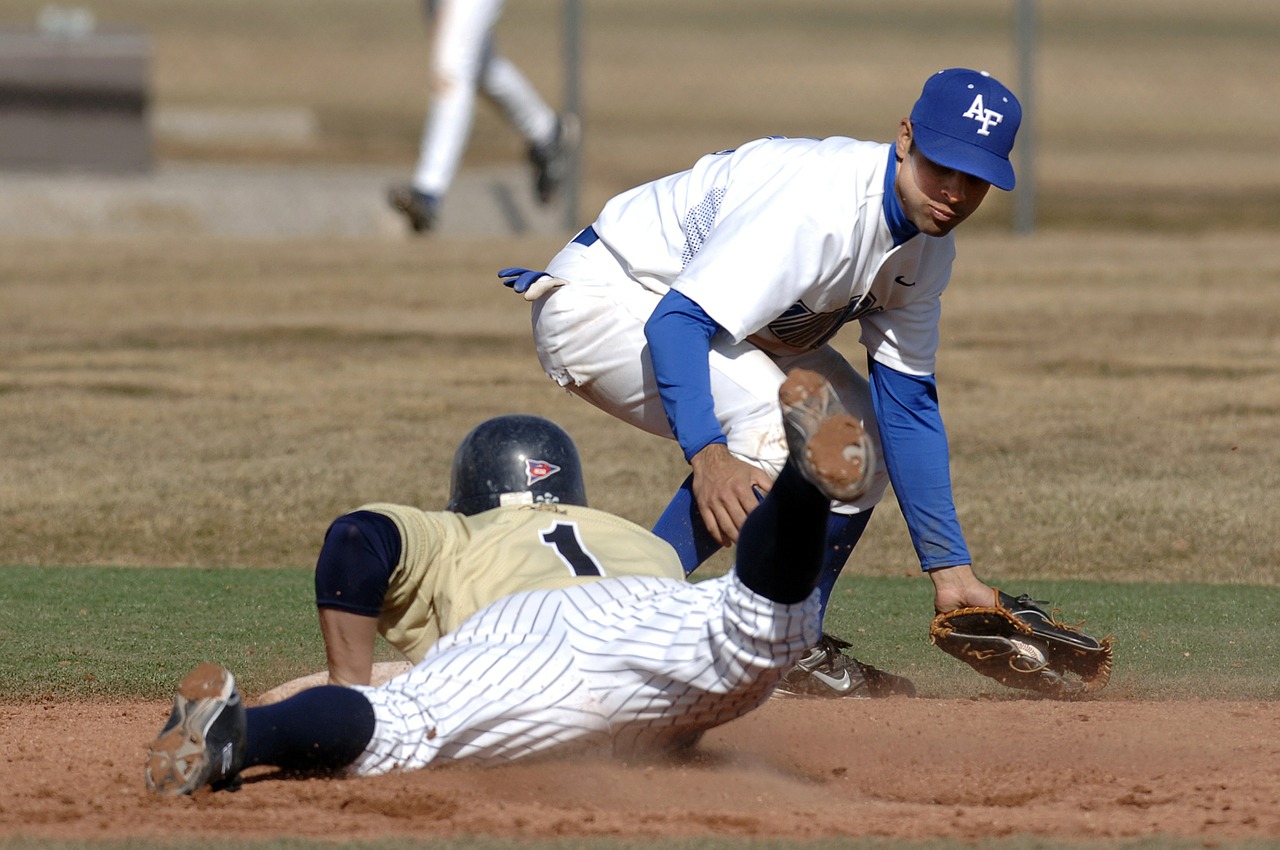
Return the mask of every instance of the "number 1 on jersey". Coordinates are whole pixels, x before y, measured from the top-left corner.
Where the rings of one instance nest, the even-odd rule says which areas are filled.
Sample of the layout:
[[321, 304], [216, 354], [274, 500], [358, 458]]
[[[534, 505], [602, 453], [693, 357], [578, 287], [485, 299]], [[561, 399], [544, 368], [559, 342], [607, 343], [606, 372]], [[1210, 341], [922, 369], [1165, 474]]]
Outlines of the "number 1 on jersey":
[[557, 555], [568, 567], [573, 574], [580, 576], [603, 576], [604, 572], [598, 561], [585, 547], [580, 538], [577, 524], [570, 522], [555, 522], [552, 526], [540, 533], [541, 539], [544, 544], [554, 549]]

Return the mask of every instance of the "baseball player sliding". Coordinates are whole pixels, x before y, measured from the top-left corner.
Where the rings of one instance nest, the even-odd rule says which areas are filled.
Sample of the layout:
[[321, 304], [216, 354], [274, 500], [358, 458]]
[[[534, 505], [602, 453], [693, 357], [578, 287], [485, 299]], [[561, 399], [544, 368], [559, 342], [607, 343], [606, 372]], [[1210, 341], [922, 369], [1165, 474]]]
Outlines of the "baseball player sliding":
[[[374, 507], [363, 513], [389, 518], [391, 525], [354, 519], [328, 536], [364, 539], [369, 573], [351, 566], [362, 580], [381, 586], [383, 599], [395, 598], [404, 584], [432, 583], [439, 614], [425, 613], [404, 632], [444, 630], [482, 595], [499, 595], [423, 651], [411, 636], [404, 642], [422, 661], [378, 687], [323, 685], [272, 705], [246, 709], [230, 671], [213, 664], [201, 664], [180, 682], [170, 718], [149, 748], [144, 777], [149, 789], [168, 796], [233, 785], [248, 766], [269, 765], [289, 770], [342, 769], [359, 776], [459, 762], [498, 763], [539, 754], [583, 753], [633, 755], [688, 747], [706, 730], [742, 715], [766, 701], [775, 685], [820, 634], [818, 583], [830, 499], [855, 499], [870, 483], [874, 449], [860, 423], [843, 410], [830, 384], [814, 373], [795, 369], [778, 391], [790, 453], [769, 493], [742, 525], [737, 562], [726, 576], [688, 584], [674, 550], [638, 526], [584, 506], [577, 452], [551, 423], [531, 417], [502, 417], [463, 441], [453, 464], [453, 511], [438, 514]], [[502, 595], [516, 576], [533, 589]], [[519, 466], [494, 478], [488, 473], [514, 460]], [[355, 590], [372, 603], [380, 591]]]
[[[978, 210], [992, 185], [1010, 191], [1016, 183], [1009, 157], [1022, 115], [1018, 101], [1002, 83], [985, 73], [955, 67], [932, 75], [891, 144], [846, 139], [764, 138], [701, 158], [691, 169], [627, 190], [607, 203], [597, 219], [552, 259], [546, 271], [504, 268], [504, 282], [533, 302], [532, 326], [539, 360], [551, 379], [613, 416], [678, 443], [692, 469], [653, 529], [678, 551], [685, 570], [692, 571], [719, 547], [737, 543], [762, 494], [769, 492], [788, 454], [776, 389], [797, 369], [810, 369], [830, 380], [840, 401], [863, 422], [880, 459], [864, 492], [831, 504], [820, 582], [822, 610], [841, 571], [891, 481], [922, 567], [934, 582], [934, 606], [939, 612], [992, 603], [996, 592], [976, 577], [953, 502], [947, 440], [934, 377], [942, 300], [955, 254], [953, 231]], [[835, 698], [911, 693], [911, 684], [841, 653], [848, 644], [824, 633], [779, 690]], [[828, 343], [844, 325], [857, 320], [868, 356], [866, 379]]]
[[[606, 563], [608, 575], [685, 578], [667, 543], [625, 520], [588, 508], [578, 454], [568, 434], [554, 423], [536, 416], [510, 415], [486, 420], [466, 435], [456, 451], [451, 476], [451, 495], [445, 512], [426, 512], [413, 506], [370, 504], [336, 519], [326, 534], [315, 570], [316, 601], [328, 660], [330, 684], [370, 685], [376, 636], [381, 635], [413, 663], [420, 662], [431, 645], [489, 603], [518, 591], [559, 589], [599, 577]], [[563, 521], [553, 523], [529, 511], [491, 516], [490, 509], [522, 504], [552, 505]], [[580, 537], [584, 521], [593, 529], [589, 553]], [[539, 527], [515, 532], [514, 519]]]

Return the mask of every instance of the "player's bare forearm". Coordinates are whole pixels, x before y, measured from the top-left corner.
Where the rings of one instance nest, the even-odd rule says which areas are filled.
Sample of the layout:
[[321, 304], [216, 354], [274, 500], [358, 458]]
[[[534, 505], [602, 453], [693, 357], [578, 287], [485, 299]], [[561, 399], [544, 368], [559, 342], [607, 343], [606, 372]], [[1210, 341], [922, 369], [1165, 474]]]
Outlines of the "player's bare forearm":
[[759, 502], [759, 493], [767, 493], [772, 485], [772, 478], [762, 470], [731, 455], [724, 444], [714, 442], [701, 450], [690, 460], [693, 471], [693, 493], [701, 516], [713, 538], [724, 547], [737, 542], [739, 532], [748, 514]]
[[371, 683], [374, 649], [377, 633], [378, 619], [330, 608], [319, 608], [319, 616], [322, 634], [325, 644], [330, 684], [349, 686], [354, 685], [367, 685]]
[[932, 569], [927, 573], [933, 582], [935, 591], [934, 603], [936, 612], [949, 612], [960, 608], [988, 606], [994, 604], [995, 590], [977, 578], [970, 564]]

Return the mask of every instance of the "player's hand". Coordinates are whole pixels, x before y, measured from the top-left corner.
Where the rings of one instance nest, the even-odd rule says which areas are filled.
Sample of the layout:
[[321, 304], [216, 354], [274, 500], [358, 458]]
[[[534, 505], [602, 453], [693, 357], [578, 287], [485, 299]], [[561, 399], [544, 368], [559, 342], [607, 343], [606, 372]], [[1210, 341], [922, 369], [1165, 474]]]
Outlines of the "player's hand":
[[746, 517], [772, 485], [772, 479], [768, 474], [756, 467], [732, 456], [724, 444], [712, 443], [692, 457], [693, 478], [692, 491], [703, 521], [711, 535], [721, 546], [728, 546], [736, 542]]
[[934, 569], [928, 572], [935, 589], [934, 604], [936, 613], [946, 613], [962, 608], [992, 606], [996, 604], [996, 590], [976, 577], [971, 565], [958, 566]]

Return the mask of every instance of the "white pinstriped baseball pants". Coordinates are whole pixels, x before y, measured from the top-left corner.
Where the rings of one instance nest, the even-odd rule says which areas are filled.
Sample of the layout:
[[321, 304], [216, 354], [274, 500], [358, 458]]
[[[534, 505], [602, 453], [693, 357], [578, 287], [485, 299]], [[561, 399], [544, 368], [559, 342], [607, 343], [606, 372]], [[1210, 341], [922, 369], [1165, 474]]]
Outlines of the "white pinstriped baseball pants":
[[453, 633], [442, 638], [414, 668], [380, 686], [361, 688], [374, 707], [376, 724], [373, 740], [348, 771], [361, 776], [458, 761], [493, 764], [540, 754], [584, 753], [623, 756], [675, 749], [695, 743], [704, 731], [747, 713], [764, 702], [782, 675], [817, 641], [820, 633], [817, 592], [801, 603], [784, 606], [753, 593], [732, 574], [694, 584], [666, 578], [632, 577], [610, 578], [565, 589], [514, 594], [485, 607]]

